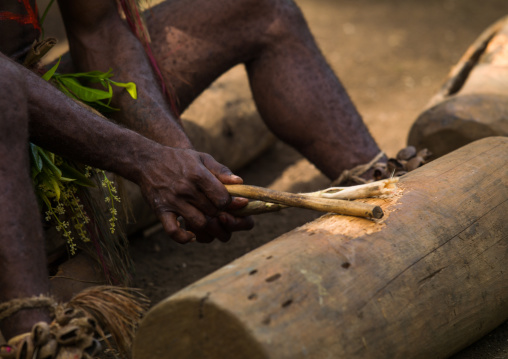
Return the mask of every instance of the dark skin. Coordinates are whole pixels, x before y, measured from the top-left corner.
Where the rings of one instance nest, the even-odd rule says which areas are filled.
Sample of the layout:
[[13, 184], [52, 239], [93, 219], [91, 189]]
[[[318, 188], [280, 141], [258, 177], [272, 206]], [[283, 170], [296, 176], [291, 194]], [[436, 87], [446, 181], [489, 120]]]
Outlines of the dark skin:
[[[97, 116], [68, 99], [65, 95], [29, 71], [0, 55], [2, 66], [2, 108], [10, 108], [14, 89], [17, 113], [6, 112], [2, 119], [2, 124], [7, 130], [2, 133], [2, 157], [10, 160], [3, 162], [2, 179], [8, 184], [2, 193], [2, 203], [12, 203], [1, 208], [3, 235], [0, 239], [0, 285], [3, 289], [0, 293], [0, 300], [30, 296], [36, 293], [49, 293], [47, 277], [42, 280], [40, 273], [46, 273], [42, 227], [33, 219], [40, 217], [35, 213], [37, 205], [30, 187], [28, 157], [22, 154], [26, 151], [28, 139], [50, 150], [94, 166], [111, 170], [140, 185], [147, 200], [151, 203], [163, 222], [167, 215], [181, 215], [198, 230], [206, 234], [209, 227], [206, 216], [226, 215], [221, 212], [229, 203], [230, 198], [222, 183], [238, 183], [242, 181], [208, 155], [189, 149], [182, 149], [165, 146], [148, 139], [133, 131], [120, 127]], [[166, 229], [174, 240], [185, 243], [194, 237], [195, 233], [188, 232], [166, 221]], [[2, 322], [2, 332], [9, 336], [18, 332], [19, 318], [13, 316], [12, 321], [18, 320], [11, 329], [7, 321]], [[22, 84], [13, 87], [7, 85], [11, 79]], [[19, 126], [22, 130], [19, 134], [11, 129]], [[189, 167], [189, 163], [199, 163], [199, 166]], [[27, 331], [33, 322], [21, 330]], [[62, 116], [65, 116], [65, 125], [62, 125]], [[108, 146], [98, 145], [108, 142]]]
[[[133, 131], [118, 126], [97, 116], [73, 102], [52, 86], [28, 70], [10, 60], [5, 55], [0, 55], [0, 63], [2, 123], [2, 158], [10, 160], [2, 162], [2, 179], [6, 185], [2, 194], [2, 235], [0, 239], [0, 287], [0, 301], [43, 293], [49, 293], [42, 232], [36, 203], [31, 187], [28, 171], [27, 145], [29, 140], [49, 150], [97, 167], [111, 170], [140, 185], [145, 196], [158, 215], [166, 230], [175, 241], [186, 243], [196, 238], [206, 243], [215, 237], [224, 240], [228, 240], [232, 231], [251, 228], [252, 222], [248, 219], [236, 218], [223, 211], [227, 206], [231, 206], [231, 199], [223, 184], [242, 183], [241, 179], [219, 164], [210, 156], [185, 147], [170, 147], [156, 142]], [[2, 322], [2, 332], [7, 338], [29, 330], [36, 321], [47, 319], [45, 311], [25, 310]], [[180, 228], [176, 220], [177, 216], [182, 216], [194, 233]], [[153, 85], [145, 87], [139, 86], [139, 91], [153, 91], [159, 87], [153, 78]], [[150, 68], [145, 63], [146, 77], [152, 77]], [[232, 205], [241, 206], [243, 200], [237, 200]], [[14, 102], [16, 112], [11, 114]], [[143, 68], [143, 58], [138, 68]], [[138, 81], [141, 85], [150, 81]]]
[[[231, 200], [223, 185], [243, 182], [210, 156], [195, 151], [161, 91], [142, 47], [119, 17], [114, 0], [58, 0], [65, 24], [76, 71], [107, 70], [113, 67], [116, 81], [137, 83], [139, 99], [134, 102], [124, 90], [115, 94], [113, 105], [122, 109], [114, 119], [127, 128], [120, 127], [88, 112], [32, 73], [8, 59], [29, 43], [33, 29], [25, 25], [21, 31], [8, 31], [21, 25], [0, 20], [0, 49], [6, 56], [0, 56], [0, 107], [2, 111], [2, 129], [16, 127], [16, 134], [2, 132], [1, 158], [10, 158], [9, 163], [0, 163], [0, 180], [10, 184], [0, 195], [2, 203], [0, 225], [3, 235], [0, 239], [0, 301], [50, 292], [45, 266], [42, 229], [33, 218], [39, 218], [28, 175], [27, 139], [45, 148], [88, 164], [115, 172], [137, 183], [171, 237], [182, 244], [195, 238], [205, 243], [217, 238], [228, 241], [233, 231], [252, 228], [252, 220], [237, 218], [224, 211], [228, 206], [241, 207], [246, 202], [242, 199]], [[175, 90], [180, 113], [218, 76], [236, 64], [245, 63], [258, 109], [271, 130], [283, 140], [294, 146], [330, 178], [335, 178], [345, 169], [370, 161], [379, 151], [344, 89], [327, 64], [316, 45], [298, 8], [292, 2], [284, 0], [173, 0], [159, 5], [148, 17], [153, 49], [165, 78]], [[36, 321], [47, 318], [44, 311], [23, 311], [0, 324], [6, 338], [29, 330]], [[179, 228], [177, 216], [183, 217], [190, 232]], [[3, 116], [15, 102], [17, 111], [14, 115]]]
[[[295, 147], [331, 179], [337, 178], [343, 170], [368, 162], [380, 151], [342, 85], [327, 64], [308, 29], [300, 11], [292, 2], [284, 0], [213, 0], [171, 0], [158, 5], [148, 13], [148, 25], [152, 40], [152, 48], [169, 87], [174, 88], [178, 101], [178, 111], [182, 112], [211, 82], [233, 66], [242, 63], [246, 65], [253, 94], [264, 121], [278, 137]], [[76, 70], [80, 71], [98, 69], [105, 71], [112, 66], [118, 79], [129, 79], [142, 70], [139, 66], [139, 59], [145, 56], [130, 32], [126, 30], [113, 5], [100, 1], [90, 1], [80, 7], [73, 2], [60, 0]], [[147, 67], [143, 75], [138, 76], [136, 84], [152, 91], [141, 93], [139, 101], [133, 102], [125, 92], [117, 97], [118, 104], [129, 109], [119, 114], [116, 120], [150, 138], [167, 145], [188, 148], [192, 146], [182, 129], [180, 124], [168, 110], [168, 105], [158, 89], [151, 87], [156, 79]], [[97, 29], [96, 23], [106, 12], [109, 16], [104, 18], [106, 30], [83, 32], [82, 28]]]
[[[7, 160], [0, 161], [0, 180], [3, 184], [0, 194], [0, 200], [4, 205], [0, 206], [0, 226], [2, 233], [0, 240], [0, 301], [8, 300], [13, 298], [30, 296], [36, 293], [47, 293], [49, 288], [49, 282], [46, 270], [46, 258], [40, 253], [44, 253], [44, 242], [42, 226], [33, 224], [40, 222], [38, 207], [33, 191], [29, 190], [31, 183], [28, 171], [29, 170], [27, 145], [28, 137], [28, 107], [25, 95], [26, 87], [16, 79], [20, 74], [14, 65], [6, 61], [4, 57], [0, 56], [2, 66], [0, 70], [0, 106], [3, 110], [0, 115], [0, 157]], [[26, 310], [17, 313], [1, 322], [1, 330], [6, 338], [28, 331], [34, 323], [43, 320], [47, 320], [47, 314], [38, 310]], [[6, 88], [9, 88], [9, 97], [6, 96]], [[11, 102], [20, 105], [14, 107]]]

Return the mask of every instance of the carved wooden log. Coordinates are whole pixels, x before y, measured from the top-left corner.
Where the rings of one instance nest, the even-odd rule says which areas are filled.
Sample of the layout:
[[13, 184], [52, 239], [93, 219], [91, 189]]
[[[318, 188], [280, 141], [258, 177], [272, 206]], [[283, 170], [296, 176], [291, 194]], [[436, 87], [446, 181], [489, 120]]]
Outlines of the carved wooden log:
[[284, 235], [244, 256], [168, 298], [152, 308], [140, 325], [134, 344], [134, 359], [173, 358], [445, 358], [486, 334], [508, 318], [508, 272], [506, 268], [508, 257], [508, 138], [492, 137], [475, 142], [424, 166], [401, 178], [399, 194], [393, 198], [368, 200], [384, 207], [385, 219], [378, 221], [330, 214]]
[[475, 140], [490, 136], [508, 136], [508, 15], [485, 30], [466, 52], [457, 65], [453, 68], [443, 86], [436, 96], [432, 98], [426, 110], [417, 118], [410, 131], [407, 143], [418, 148], [427, 148], [438, 157]]

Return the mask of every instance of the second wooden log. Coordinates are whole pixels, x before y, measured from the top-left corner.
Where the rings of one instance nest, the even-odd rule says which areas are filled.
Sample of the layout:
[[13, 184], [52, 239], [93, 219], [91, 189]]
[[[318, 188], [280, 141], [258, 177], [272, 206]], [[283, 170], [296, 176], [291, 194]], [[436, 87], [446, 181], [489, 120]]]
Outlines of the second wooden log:
[[421, 113], [412, 126], [408, 138], [408, 144], [419, 148], [427, 148], [433, 153], [434, 157], [439, 157], [473, 141], [490, 136], [508, 136], [508, 16], [505, 16], [485, 30], [469, 48], [457, 64], [451, 71], [439, 92], [432, 98], [425, 111]]

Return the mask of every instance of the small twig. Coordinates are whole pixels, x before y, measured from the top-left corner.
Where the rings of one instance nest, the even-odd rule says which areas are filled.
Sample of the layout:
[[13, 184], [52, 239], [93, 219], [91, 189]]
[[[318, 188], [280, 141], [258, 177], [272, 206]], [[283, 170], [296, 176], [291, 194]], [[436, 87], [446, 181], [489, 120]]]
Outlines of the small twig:
[[106, 282], [100, 281], [93, 281], [83, 280], [71, 277], [66, 276], [62, 276], [58, 275], [59, 276], [51, 276], [48, 278], [53, 279], [62, 279], [71, 280], [84, 283], [96, 284], [100, 284], [102, 285]]
[[252, 215], [256, 215], [268, 213], [276, 212], [289, 207], [285, 205], [255, 200], [256, 201], [250, 201], [246, 206], [242, 208], [237, 210], [230, 211], [228, 212], [238, 217], [243, 217]]
[[385, 196], [392, 195], [397, 188], [399, 177], [395, 177], [365, 184], [347, 187], [332, 187], [319, 191], [309, 193], [305, 193], [305, 195], [319, 197], [323, 198], [351, 200], [355, 199]]
[[38, 62], [58, 41], [54, 38], [48, 38], [41, 41], [35, 40], [30, 50], [25, 59], [23, 64], [25, 67], [30, 68]]

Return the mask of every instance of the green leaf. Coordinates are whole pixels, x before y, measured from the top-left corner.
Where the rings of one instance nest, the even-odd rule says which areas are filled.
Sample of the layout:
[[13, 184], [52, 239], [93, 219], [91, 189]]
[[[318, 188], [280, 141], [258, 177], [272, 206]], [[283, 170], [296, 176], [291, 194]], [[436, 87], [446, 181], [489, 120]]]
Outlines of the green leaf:
[[61, 182], [71, 182], [76, 181], [75, 179], [64, 177], [62, 176], [60, 179]]
[[58, 201], [60, 197], [60, 189], [59, 184], [55, 178], [50, 175], [46, 173], [41, 173], [40, 177], [42, 184], [44, 184], [48, 189], [52, 189], [52, 191], [45, 191], [46, 196], [51, 197], [55, 197]]
[[54, 163], [50, 158], [51, 157], [47, 154], [51, 155], [51, 153], [50, 152], [46, 153], [46, 151], [39, 147], [38, 151], [46, 166], [43, 167], [43, 170], [48, 170], [46, 171], [52, 174], [52, 175], [58, 179], [60, 179], [62, 175], [62, 173], [60, 170]]
[[38, 182], [37, 179], [36, 181], [37, 176], [42, 172], [36, 168], [32, 166], [31, 169], [31, 177], [32, 181], [34, 184], [34, 186], [37, 186]]
[[109, 105], [99, 101], [98, 101], [88, 104], [100, 111], [111, 112], [116, 111], [120, 111], [118, 110], [120, 109], [109, 106]]
[[108, 88], [108, 85], [109, 83], [107, 79], [98, 79], [98, 81], [90, 81], [93, 82], [99, 82], [104, 88]]
[[77, 97], [82, 100], [88, 102], [94, 102], [96, 101], [110, 98], [111, 96], [108, 92], [83, 86], [74, 78], [60, 77], [59, 80], [61, 83]]
[[52, 182], [54, 191], [56, 198], [57, 201], [61, 200], [60, 199], [60, 193], [61, 195], [59, 183], [57, 181], [53, 180]]
[[49, 81], [53, 76], [55, 74], [56, 70], [58, 67], [60, 63], [61, 59], [61, 57], [60, 57], [57, 63], [49, 70], [42, 76], [42, 79], [46, 80], [44, 81]]
[[125, 83], [116, 82], [111, 80], [108, 80], [116, 86], [125, 88], [133, 99], [137, 99], [137, 89], [135, 83], [131, 82]]
[[80, 100], [66, 88], [59, 80], [60, 79], [56, 79], [57, 81], [58, 86], [61, 91], [67, 96], [75, 100], [79, 100], [78, 101]]
[[108, 107], [110, 105], [113, 95], [113, 90], [110, 82], [107, 83], [108, 91], [111, 95], [111, 96], [107, 103]]
[[52, 208], [51, 202], [50, 201], [44, 192], [40, 191], [38, 191], [39, 195], [39, 199], [40, 197], [46, 205], [48, 209]]
[[109, 72], [94, 71], [78, 73], [66, 74], [62, 75], [63, 77], [76, 78], [82, 78], [86, 79], [90, 81], [99, 82], [101, 78], [102, 79], [108, 79], [113, 76], [112, 70], [111, 68], [107, 71]]
[[[41, 27], [44, 23], [44, 21], [54, 1], [55, 0], [51, 0], [46, 7], [44, 11], [42, 16], [41, 17], [39, 23]], [[42, 38], [44, 38], [43, 36]]]
[[32, 157], [32, 159], [36, 169], [37, 169], [39, 173], [41, 171], [43, 166], [43, 162], [38, 150], [39, 147], [32, 143], [30, 143], [30, 150]]
[[71, 178], [75, 181], [74, 183], [82, 186], [89, 187], [96, 187], [95, 183], [84, 175], [84, 174], [79, 171], [71, 166], [64, 162], [60, 167], [63, 176], [67, 178]]

